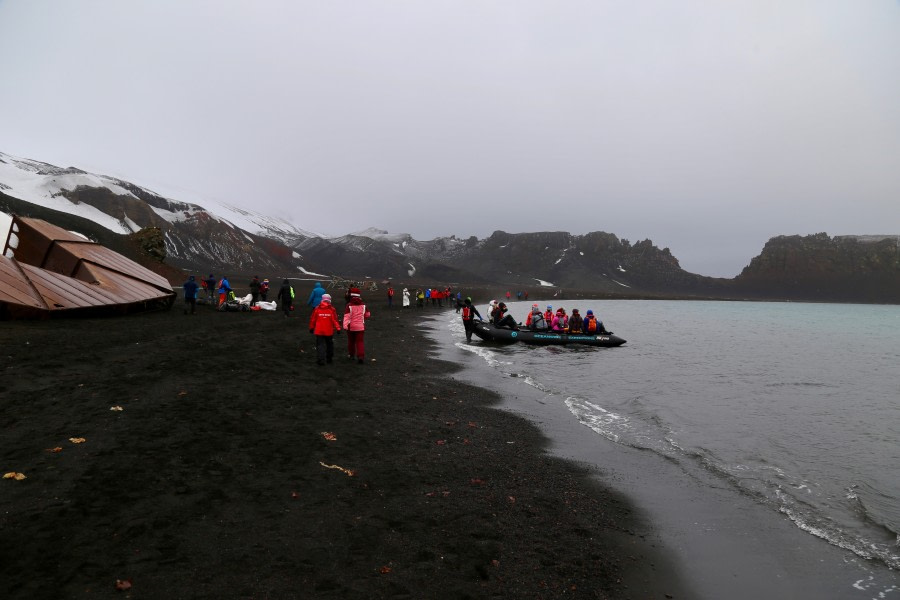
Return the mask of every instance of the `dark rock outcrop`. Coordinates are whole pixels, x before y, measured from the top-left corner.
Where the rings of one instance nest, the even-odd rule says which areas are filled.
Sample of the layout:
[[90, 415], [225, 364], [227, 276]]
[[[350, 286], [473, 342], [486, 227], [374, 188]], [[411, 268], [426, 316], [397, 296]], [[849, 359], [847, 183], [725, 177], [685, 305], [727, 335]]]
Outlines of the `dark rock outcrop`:
[[806, 236], [781, 236], [770, 239], [759, 256], [755, 257], [735, 280], [735, 289], [749, 296], [764, 298], [776, 298], [817, 301], [888, 303], [900, 303], [900, 235], [873, 236], [837, 236], [833, 238], [824, 233]]

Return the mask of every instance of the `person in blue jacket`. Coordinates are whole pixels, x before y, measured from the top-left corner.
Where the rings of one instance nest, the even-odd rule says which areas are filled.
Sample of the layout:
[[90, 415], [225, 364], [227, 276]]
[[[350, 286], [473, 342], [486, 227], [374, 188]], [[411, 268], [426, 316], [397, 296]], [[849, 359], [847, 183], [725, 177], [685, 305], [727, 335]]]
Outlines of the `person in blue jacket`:
[[183, 285], [185, 305], [184, 314], [187, 315], [189, 309], [191, 315], [195, 314], [197, 291], [199, 287], [195, 279], [195, 275], [190, 275], [188, 280]]
[[219, 301], [218, 303], [220, 307], [226, 300], [228, 293], [232, 291], [232, 289], [228, 281], [227, 276], [223, 275], [222, 279], [220, 280], [218, 288], [219, 296]]
[[314, 287], [309, 297], [307, 304], [314, 309], [321, 303], [323, 294], [325, 294], [325, 290], [320, 282], [316, 282]]

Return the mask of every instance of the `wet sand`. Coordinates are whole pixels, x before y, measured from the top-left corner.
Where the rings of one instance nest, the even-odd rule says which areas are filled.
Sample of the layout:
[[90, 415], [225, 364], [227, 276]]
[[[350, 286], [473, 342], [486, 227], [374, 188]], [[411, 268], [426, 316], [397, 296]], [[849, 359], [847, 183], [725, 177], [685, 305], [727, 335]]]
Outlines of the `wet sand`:
[[11, 598], [129, 597], [150, 598], [690, 598], [667, 561], [650, 524], [641, 520], [625, 496], [601, 486], [585, 467], [548, 455], [544, 436], [528, 420], [497, 409], [498, 396], [447, 376], [459, 368], [437, 358], [421, 321], [428, 312], [375, 305], [366, 335], [367, 361], [363, 366], [347, 360], [345, 336], [335, 337], [335, 364], [318, 367], [303, 307], [286, 319], [279, 313], [220, 313], [202, 305], [195, 316], [184, 316], [178, 302], [172, 311], [106, 319], [63, 319], [34, 322], [0, 322], [0, 470], [25, 474], [26, 480], [0, 480], [0, 597]]

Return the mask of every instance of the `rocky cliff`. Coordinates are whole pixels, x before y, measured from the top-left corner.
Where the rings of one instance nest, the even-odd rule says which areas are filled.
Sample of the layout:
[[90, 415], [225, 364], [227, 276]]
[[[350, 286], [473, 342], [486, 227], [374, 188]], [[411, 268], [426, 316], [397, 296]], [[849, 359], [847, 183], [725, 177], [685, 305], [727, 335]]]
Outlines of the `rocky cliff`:
[[825, 232], [807, 236], [779, 236], [768, 241], [760, 255], [754, 258], [735, 280], [735, 290], [749, 296], [758, 297], [821, 301], [893, 303], [900, 303], [900, 235], [870, 236], [843, 236], [829, 237]]

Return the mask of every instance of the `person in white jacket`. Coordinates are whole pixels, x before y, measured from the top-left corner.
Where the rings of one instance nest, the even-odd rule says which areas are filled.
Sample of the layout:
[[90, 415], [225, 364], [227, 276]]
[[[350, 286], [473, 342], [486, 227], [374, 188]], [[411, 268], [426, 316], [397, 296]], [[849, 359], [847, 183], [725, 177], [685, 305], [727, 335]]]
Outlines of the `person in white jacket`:
[[410, 306], [410, 294], [407, 288], [404, 288], [402, 292], [403, 297], [402, 302], [403, 309], [404, 308], [409, 308]]

